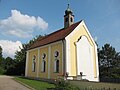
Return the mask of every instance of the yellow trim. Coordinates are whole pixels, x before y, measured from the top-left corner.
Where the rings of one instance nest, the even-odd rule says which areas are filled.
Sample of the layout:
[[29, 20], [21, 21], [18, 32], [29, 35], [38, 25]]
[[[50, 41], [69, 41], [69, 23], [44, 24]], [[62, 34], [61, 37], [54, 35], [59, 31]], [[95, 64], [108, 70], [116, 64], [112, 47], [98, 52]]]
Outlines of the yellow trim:
[[[63, 67], [63, 59], [62, 61], [63, 57], [63, 53], [62, 55], [63, 51], [62, 53], [63, 49], [63, 42], [61, 41], [57, 41], [59, 42], [56, 42], [52, 44], [47, 45], [34, 49], [27, 51], [29, 52], [29, 56], [28, 71], [28, 76], [31, 77], [36, 77], [38, 76], [40, 78], [46, 78], [46, 79], [48, 78], [51, 79], [49, 78], [53, 79], [58, 78], [56, 77], [60, 74], [63, 74], [63, 69], [62, 71]], [[59, 57], [58, 59], [60, 60], [59, 64], [60, 62], [59, 69], [59, 73], [54, 73], [54, 71], [53, 73], [54, 69], [53, 65], [54, 67], [54, 62], [53, 62], [55, 58], [54, 57], [54, 53], [56, 50], [59, 51], [60, 55], [59, 53]], [[42, 58], [43, 53], [47, 54], [46, 55], [46, 70], [45, 72], [41, 72]], [[38, 69], [34, 71], [36, 72], [32, 72], [32, 56], [35, 55], [36, 55], [36, 69]]]
[[[40, 48], [40, 56], [39, 69], [39, 77], [42, 78], [47, 78], [48, 76], [48, 46], [46, 47]], [[45, 57], [46, 63], [46, 65], [45, 72], [43, 72], [41, 71], [42, 67], [41, 69], [42, 65], [42, 63], [43, 57], [42, 59], [43, 53], [47, 54], [46, 55], [46, 59]]]
[[[37, 76], [37, 72], [38, 64], [37, 65], [38, 61], [38, 49], [36, 49], [34, 50], [30, 52], [29, 51], [29, 55], [28, 68], [28, 75], [26, 76], [32, 77], [36, 77]], [[35, 72], [32, 72], [32, 61], [34, 54], [36, 57], [36, 63]]]
[[[51, 64], [50, 62], [51, 67], [50, 70], [51, 74], [50, 72], [51, 79], [53, 79], [58, 78], [56, 77], [60, 74], [64, 74], [63, 73], [62, 67], [63, 68], [62, 64], [63, 66], [62, 62], [63, 64], [62, 59], [62, 42], [57, 44], [51, 45]], [[59, 73], [54, 73], [54, 62], [55, 58], [54, 55], [55, 51], [59, 51], [59, 57], [58, 55], [59, 63]]]

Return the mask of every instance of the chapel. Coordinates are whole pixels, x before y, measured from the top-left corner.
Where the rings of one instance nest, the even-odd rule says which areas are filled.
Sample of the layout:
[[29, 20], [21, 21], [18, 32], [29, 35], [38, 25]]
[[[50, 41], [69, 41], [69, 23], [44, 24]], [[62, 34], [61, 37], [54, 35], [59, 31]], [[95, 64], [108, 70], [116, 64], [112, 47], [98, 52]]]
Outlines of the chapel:
[[42, 38], [37, 41], [29, 48], [28, 47], [26, 58], [26, 62], [25, 75], [26, 77], [30, 77], [42, 79], [57, 79], [57, 77], [61, 76], [65, 76], [67, 80], [68, 79], [73, 80], [78, 80], [85, 79], [91, 81], [99, 81], [99, 72], [98, 63], [97, 46], [90, 33], [83, 19], [77, 22], [74, 22], [74, 15], [68, 3], [68, 6], [66, 10], [65, 9], [64, 22], [64, 27], [61, 29], [57, 30], [54, 32]]

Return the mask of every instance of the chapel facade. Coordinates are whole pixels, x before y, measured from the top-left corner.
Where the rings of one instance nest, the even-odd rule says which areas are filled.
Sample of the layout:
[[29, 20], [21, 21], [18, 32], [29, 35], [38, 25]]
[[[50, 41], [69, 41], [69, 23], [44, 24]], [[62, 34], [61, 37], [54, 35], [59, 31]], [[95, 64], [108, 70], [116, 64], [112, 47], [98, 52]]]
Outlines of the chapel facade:
[[61, 29], [48, 35], [37, 41], [27, 50], [26, 61], [26, 65], [25, 76], [27, 77], [31, 77], [45, 79], [57, 79], [58, 76], [66, 76], [67, 73], [67, 79], [76, 80], [80, 80], [81, 78], [80, 76], [82, 75], [82, 79], [86, 79], [90, 81], [99, 81], [99, 76], [98, 61], [97, 48], [96, 44], [88, 30], [88, 29], [84, 21], [84, 20], [74, 23], [74, 17], [73, 12], [68, 5], [67, 9], [65, 10], [64, 21], [64, 28]]

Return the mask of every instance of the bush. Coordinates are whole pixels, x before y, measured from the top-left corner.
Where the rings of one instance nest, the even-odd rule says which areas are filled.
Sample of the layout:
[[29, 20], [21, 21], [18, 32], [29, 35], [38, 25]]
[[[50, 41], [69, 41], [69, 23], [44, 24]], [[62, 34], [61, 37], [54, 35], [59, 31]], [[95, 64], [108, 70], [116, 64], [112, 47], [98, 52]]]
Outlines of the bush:
[[55, 84], [55, 88], [57, 88], [54, 90], [80, 90], [78, 87], [71, 85], [69, 81], [66, 80], [66, 81], [63, 79], [57, 79]]
[[0, 75], [2, 75], [6, 72], [5, 71], [1, 66], [0, 68]]

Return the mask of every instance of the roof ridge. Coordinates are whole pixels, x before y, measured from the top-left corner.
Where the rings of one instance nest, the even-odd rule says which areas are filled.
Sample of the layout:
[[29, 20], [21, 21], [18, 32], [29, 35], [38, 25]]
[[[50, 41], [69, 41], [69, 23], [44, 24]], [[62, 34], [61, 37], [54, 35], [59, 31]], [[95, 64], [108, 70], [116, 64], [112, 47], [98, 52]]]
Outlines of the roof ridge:
[[[48, 37], [49, 36], [60, 31], [65, 30], [63, 29], [68, 29], [69, 27], [67, 28], [62, 28], [51, 33], [40, 39], [41, 40]], [[79, 23], [83, 20], [79, 21], [71, 25], [70, 28], [72, 26], [75, 24]], [[39, 41], [39, 40], [38, 39], [38, 41]]]
[[73, 31], [79, 24], [79, 23], [83, 22], [81, 21], [83, 20], [79, 21], [71, 25], [71, 26], [67, 28], [63, 28], [51, 33], [44, 37], [40, 39], [38, 39], [38, 42], [37, 40], [34, 44], [33, 43], [29, 49], [28, 47], [28, 50], [38, 47], [51, 43], [58, 41], [63, 39]]
[[37, 40], [39, 41], [44, 39], [55, 33], [59, 32], [60, 31], [65, 29], [63, 27], [62, 29], [55, 31], [39, 39]]

